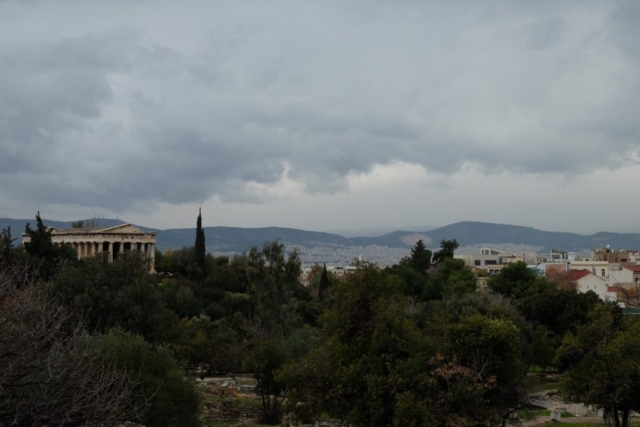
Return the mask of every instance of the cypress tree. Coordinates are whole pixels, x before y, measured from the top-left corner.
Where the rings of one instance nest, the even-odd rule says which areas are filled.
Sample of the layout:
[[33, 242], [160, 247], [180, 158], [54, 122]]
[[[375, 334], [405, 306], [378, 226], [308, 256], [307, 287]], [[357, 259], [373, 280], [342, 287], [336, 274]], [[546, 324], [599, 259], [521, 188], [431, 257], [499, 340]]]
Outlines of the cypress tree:
[[330, 285], [327, 271], [326, 267], [326, 263], [325, 262], [324, 266], [320, 279], [318, 287], [318, 293], [320, 300], [324, 299], [329, 296], [328, 295], [329, 287]]
[[205, 258], [206, 252], [205, 239], [205, 235], [202, 226], [201, 209], [199, 209], [199, 214], [197, 219], [197, 223], [195, 245], [195, 260], [198, 266], [205, 272]]

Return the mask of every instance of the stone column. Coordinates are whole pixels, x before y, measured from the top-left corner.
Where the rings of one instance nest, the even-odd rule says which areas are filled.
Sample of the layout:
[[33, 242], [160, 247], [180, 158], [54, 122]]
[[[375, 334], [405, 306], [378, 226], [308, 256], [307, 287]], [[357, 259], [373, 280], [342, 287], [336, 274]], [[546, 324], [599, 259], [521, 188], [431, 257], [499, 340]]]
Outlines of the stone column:
[[149, 249], [150, 253], [149, 257], [150, 261], [150, 271], [151, 273], [155, 273], [155, 245], [156, 244], [152, 243], [150, 244], [149, 245]]
[[110, 262], [114, 261], [113, 260], [113, 255], [114, 250], [113, 246], [113, 242], [108, 242], [109, 261]]

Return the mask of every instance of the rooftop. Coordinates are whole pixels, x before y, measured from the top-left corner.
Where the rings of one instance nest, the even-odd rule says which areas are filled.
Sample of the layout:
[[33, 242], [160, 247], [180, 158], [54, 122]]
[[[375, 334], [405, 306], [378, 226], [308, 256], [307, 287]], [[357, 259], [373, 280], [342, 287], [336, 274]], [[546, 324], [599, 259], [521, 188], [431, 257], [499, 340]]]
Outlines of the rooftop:
[[570, 270], [568, 273], [568, 279], [571, 281], [577, 281], [585, 277], [590, 274], [592, 274], [587, 270]]

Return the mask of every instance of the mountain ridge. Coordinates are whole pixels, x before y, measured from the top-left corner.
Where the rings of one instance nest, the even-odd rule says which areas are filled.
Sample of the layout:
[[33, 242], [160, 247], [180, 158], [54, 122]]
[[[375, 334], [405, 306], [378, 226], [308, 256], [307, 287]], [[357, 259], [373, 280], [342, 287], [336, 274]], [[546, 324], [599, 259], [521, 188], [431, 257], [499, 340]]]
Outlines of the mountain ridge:
[[[543, 231], [532, 227], [475, 221], [462, 221], [442, 227], [422, 232], [400, 230], [374, 237], [346, 237], [333, 233], [304, 230], [286, 227], [257, 227], [247, 228], [218, 226], [204, 227], [207, 243], [207, 250], [211, 252], [243, 252], [255, 245], [260, 246], [266, 241], [278, 239], [289, 246], [311, 248], [320, 246], [333, 247], [359, 247], [378, 246], [384, 248], [409, 249], [421, 237], [430, 248], [437, 248], [441, 240], [456, 238], [461, 246], [504, 244], [529, 245], [542, 248], [545, 252], [554, 248], [572, 251], [583, 251], [608, 244], [617, 249], [640, 249], [640, 233], [623, 233], [599, 232], [589, 235], [566, 232]], [[195, 228], [156, 229], [137, 225], [141, 230], [158, 232], [157, 245], [160, 250], [175, 249], [193, 245], [195, 238]], [[11, 225], [14, 238], [18, 238], [27, 222], [35, 225], [35, 220], [1, 218], [0, 229]], [[72, 221], [55, 221], [42, 219], [46, 225], [61, 228], [70, 228]], [[110, 219], [98, 219], [99, 225], [108, 226], [126, 223], [122, 220]]]

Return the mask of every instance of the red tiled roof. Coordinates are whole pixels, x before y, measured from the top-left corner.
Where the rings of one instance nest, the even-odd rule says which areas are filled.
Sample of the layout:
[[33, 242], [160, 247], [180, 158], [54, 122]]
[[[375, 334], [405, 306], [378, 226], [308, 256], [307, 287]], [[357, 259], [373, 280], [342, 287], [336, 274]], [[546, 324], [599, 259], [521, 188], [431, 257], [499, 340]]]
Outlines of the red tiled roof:
[[590, 274], [592, 274], [587, 270], [570, 270], [568, 273], [568, 280], [573, 281], [577, 281]]
[[628, 266], [624, 267], [634, 272], [635, 273], [640, 273], [640, 266], [636, 266], [638, 265], [634, 266]]

